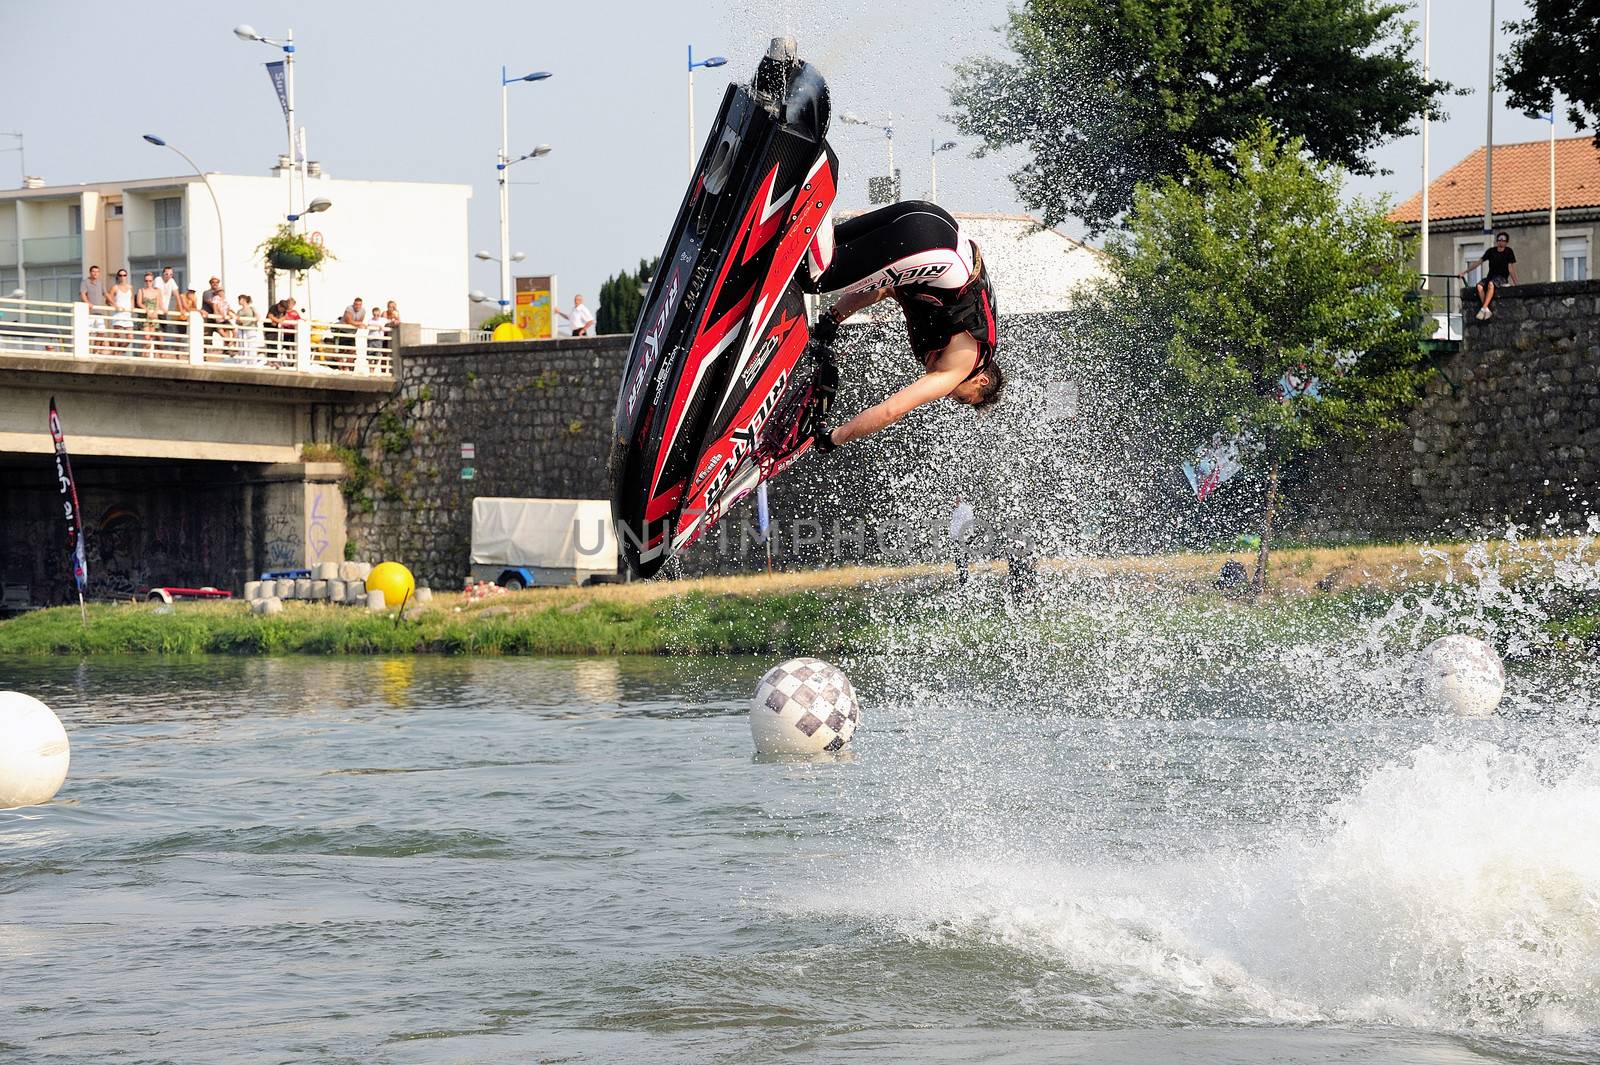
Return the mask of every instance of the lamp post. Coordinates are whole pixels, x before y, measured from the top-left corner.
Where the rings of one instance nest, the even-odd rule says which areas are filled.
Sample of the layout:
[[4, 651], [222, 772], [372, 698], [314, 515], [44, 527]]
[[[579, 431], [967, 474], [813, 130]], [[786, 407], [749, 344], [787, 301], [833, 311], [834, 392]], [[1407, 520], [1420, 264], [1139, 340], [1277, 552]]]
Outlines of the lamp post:
[[727, 58], [717, 55], [696, 63], [693, 57], [692, 43], [688, 48], [687, 80], [688, 87], [688, 174], [692, 180], [696, 159], [695, 154], [696, 150], [694, 112], [694, 97], [693, 92], [694, 72], [697, 67], [714, 68], [727, 64]]
[[931, 202], [937, 203], [937, 156], [940, 152], [955, 149], [958, 144], [954, 141], [947, 141], [942, 144], [938, 144], [930, 138], [930, 191], [929, 198]]
[[219, 249], [219, 263], [218, 276], [225, 290], [227, 286], [225, 246], [223, 230], [223, 219], [218, 199], [206, 173], [202, 171], [187, 154], [157, 135], [146, 133], [142, 138], [151, 145], [169, 148], [181, 157], [203, 181], [211, 197], [217, 218]]
[[287, 130], [288, 152], [291, 167], [288, 196], [288, 215], [298, 215], [295, 200], [295, 174], [300, 174], [301, 196], [304, 197], [304, 162], [296, 144], [294, 73], [295, 47], [291, 28], [283, 39], [270, 38], [259, 33], [248, 24], [242, 24], [233, 30], [234, 35], [242, 40], [280, 48], [283, 54], [284, 80], [284, 95], [283, 102]]
[[[1429, 286], [1430, 258], [1429, 246], [1430, 236], [1430, 193], [1429, 189], [1430, 169], [1430, 117], [1426, 107], [1422, 113], [1421, 130], [1422, 168], [1420, 227], [1421, 240], [1420, 251], [1420, 271], [1423, 276], [1422, 285], [1425, 289]], [[1425, 83], [1429, 81], [1431, 74], [1430, 49], [1430, 24], [1431, 0], [1423, 0], [1422, 29], [1422, 76]]]
[[887, 114], [882, 124], [862, 118], [851, 112], [844, 112], [839, 117], [842, 123], [882, 130], [886, 138], [888, 166], [888, 178], [890, 189], [890, 202], [896, 202], [899, 198], [899, 187], [894, 164], [893, 129], [892, 113]]
[[501, 117], [502, 137], [496, 164], [498, 188], [500, 236], [500, 304], [503, 310], [509, 306], [511, 286], [510, 270], [508, 200], [508, 167], [515, 161], [549, 153], [548, 145], [540, 145], [535, 151], [516, 160], [510, 159], [508, 141], [508, 88], [511, 83], [542, 81], [552, 76], [550, 71], [537, 71], [515, 78], [508, 78], [506, 68], [502, 65], [501, 84]]
[[[498, 257], [493, 255], [486, 250], [478, 250], [474, 257], [481, 261], [500, 263], [502, 278], [509, 278], [510, 263], [525, 261], [526, 256], [525, 252], [517, 251], [506, 256]], [[510, 301], [503, 287], [501, 297], [497, 302], [501, 313], [510, 313]], [[476, 292], [473, 297], [474, 302], [484, 302], [487, 300], [478, 298]]]

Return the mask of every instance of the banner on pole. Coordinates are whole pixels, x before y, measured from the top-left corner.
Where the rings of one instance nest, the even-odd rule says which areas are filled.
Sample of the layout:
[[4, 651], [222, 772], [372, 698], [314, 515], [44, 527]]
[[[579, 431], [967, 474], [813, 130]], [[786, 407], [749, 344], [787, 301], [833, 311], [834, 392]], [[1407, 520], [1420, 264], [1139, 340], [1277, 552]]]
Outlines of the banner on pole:
[[525, 337], [532, 339], [549, 339], [554, 337], [555, 275], [536, 275], [515, 277], [514, 310], [514, 321]]
[[267, 63], [265, 65], [276, 91], [286, 119], [290, 116], [286, 77], [285, 62], [281, 60]]
[[79, 595], [84, 593], [87, 581], [87, 568], [84, 549], [82, 521], [76, 489], [54, 396], [50, 398], [48, 422], [55, 453], [56, 476], [61, 497], [62, 513], [67, 525], [69, 551], [72, 555], [74, 577]]

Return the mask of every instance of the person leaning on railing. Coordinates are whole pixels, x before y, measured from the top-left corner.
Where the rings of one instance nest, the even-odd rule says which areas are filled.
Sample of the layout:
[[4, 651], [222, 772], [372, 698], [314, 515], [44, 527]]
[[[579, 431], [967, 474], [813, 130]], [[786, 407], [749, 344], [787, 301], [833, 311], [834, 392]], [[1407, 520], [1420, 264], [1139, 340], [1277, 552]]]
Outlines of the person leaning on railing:
[[235, 321], [239, 330], [240, 344], [244, 360], [252, 363], [260, 361], [261, 330], [260, 326], [261, 318], [248, 294], [241, 294], [238, 298], [239, 305], [235, 313]]
[[155, 357], [155, 338], [160, 328], [158, 318], [161, 301], [161, 290], [156, 286], [154, 273], [147, 271], [143, 276], [143, 283], [136, 293], [136, 305], [142, 314], [143, 320], [143, 348], [145, 357]]

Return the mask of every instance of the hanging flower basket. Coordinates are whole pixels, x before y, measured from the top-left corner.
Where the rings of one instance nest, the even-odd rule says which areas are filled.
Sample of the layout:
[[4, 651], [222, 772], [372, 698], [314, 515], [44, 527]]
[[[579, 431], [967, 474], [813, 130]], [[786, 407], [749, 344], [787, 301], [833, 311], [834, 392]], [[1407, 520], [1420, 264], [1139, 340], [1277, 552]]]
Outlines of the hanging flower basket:
[[269, 268], [291, 271], [302, 276], [308, 270], [319, 268], [323, 262], [334, 257], [322, 244], [313, 242], [303, 235], [294, 232], [291, 226], [285, 224], [270, 238], [257, 247]]

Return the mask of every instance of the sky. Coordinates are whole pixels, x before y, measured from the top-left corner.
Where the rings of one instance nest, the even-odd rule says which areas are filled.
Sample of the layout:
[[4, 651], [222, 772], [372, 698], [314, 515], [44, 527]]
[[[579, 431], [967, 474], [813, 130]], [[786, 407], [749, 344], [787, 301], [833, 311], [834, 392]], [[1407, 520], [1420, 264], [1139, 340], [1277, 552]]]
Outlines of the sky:
[[[52, 185], [166, 176], [183, 172], [176, 157], [141, 141], [151, 131], [180, 147], [205, 170], [265, 175], [286, 143], [281, 111], [262, 64], [278, 57], [274, 49], [236, 39], [230, 30], [243, 22], [270, 36], [295, 33], [297, 117], [308, 130], [309, 153], [334, 178], [434, 181], [471, 184], [469, 245], [499, 254], [494, 161], [499, 142], [500, 72], [552, 71], [551, 79], [510, 88], [510, 140], [513, 157], [548, 142], [553, 152], [511, 169], [511, 244], [528, 255], [516, 272], [557, 274], [562, 304], [581, 291], [593, 302], [600, 280], [659, 252], [685, 188], [687, 171], [686, 49], [729, 58], [728, 66], [696, 73], [696, 137], [703, 141], [729, 79], [747, 80], [771, 36], [788, 32], [829, 80], [835, 110], [893, 122], [895, 154], [908, 198], [928, 193], [930, 140], [960, 139], [946, 117], [955, 64], [977, 55], [1002, 53], [1006, 0], [940, 0], [867, 6], [856, 0], [595, 0], [585, 5], [389, 2], [380, 6], [329, 0], [188, 5], [156, 18], [143, 7], [107, 8], [88, 21], [72, 7], [26, 0], [0, 0], [0, 130], [23, 132], [27, 169]], [[1432, 127], [1432, 171], [1435, 176], [1484, 142], [1490, 0], [1433, 0], [1432, 62], [1435, 75], [1475, 92], [1446, 102], [1449, 119]], [[977, 159], [967, 142], [939, 157], [939, 202], [954, 211], [1021, 211], [1007, 176], [1023, 159], [1015, 150]], [[881, 132], [835, 123], [831, 134], [843, 171], [840, 208], [867, 207], [866, 176], [886, 172], [886, 144]], [[1390, 174], [1350, 180], [1353, 193], [1404, 198], [1420, 187], [1420, 137], [1394, 140], [1372, 156]], [[1506, 110], [1500, 93], [1494, 121], [1496, 143], [1545, 139], [1550, 126]], [[0, 185], [20, 184], [14, 138], [0, 137]], [[496, 264], [473, 262], [470, 287], [497, 295]], [[1497, 0], [1496, 21], [1525, 18], [1528, 0]], [[1574, 133], [1563, 117], [1556, 134]]]

